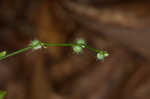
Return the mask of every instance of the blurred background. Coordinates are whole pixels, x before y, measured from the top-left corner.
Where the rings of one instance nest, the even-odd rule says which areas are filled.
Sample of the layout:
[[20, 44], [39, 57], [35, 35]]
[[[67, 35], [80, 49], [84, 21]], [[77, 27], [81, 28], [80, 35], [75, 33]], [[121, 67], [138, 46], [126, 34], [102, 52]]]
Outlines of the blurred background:
[[78, 55], [72, 52], [72, 48], [60, 47], [50, 47], [46, 49], [42, 49], [35, 51], [31, 50], [0, 61], [0, 90], [6, 90], [7, 92], [5, 99], [150, 99], [150, 78], [149, 80], [150, 73], [150, 32], [149, 28], [150, 24], [150, 4], [149, 0], [0, 0], [0, 51], [6, 50], [9, 53], [27, 46], [32, 42], [30, 41], [37, 39], [43, 42], [56, 43], [69, 43], [73, 42], [78, 38], [84, 38], [89, 45], [98, 49], [107, 50], [111, 55], [103, 61], [98, 61], [96, 58], [96, 53], [86, 50], [82, 53]]

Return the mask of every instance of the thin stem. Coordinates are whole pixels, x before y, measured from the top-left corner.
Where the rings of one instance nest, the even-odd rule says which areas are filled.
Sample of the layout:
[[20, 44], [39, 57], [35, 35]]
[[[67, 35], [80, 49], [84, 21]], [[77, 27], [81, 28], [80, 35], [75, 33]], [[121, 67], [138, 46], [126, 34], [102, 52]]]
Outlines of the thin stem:
[[86, 48], [92, 51], [96, 52], [100, 52], [101, 51], [95, 48], [93, 48], [85, 44], [81, 44], [73, 43], [68, 43], [54, 44], [46, 43], [42, 43], [43, 45], [47, 47], [52, 46], [60, 46], [64, 47], [71, 46], [77, 46], [75, 45], [80, 46], [82, 46], [80, 47], [85, 46], [85, 48]]
[[[88, 49], [95, 52], [99, 52], [101, 51], [95, 48], [93, 48], [85, 44], [69, 43], [57, 43], [59, 44], [53, 43], [45, 43], [41, 42], [40, 45], [40, 46], [44, 48], [47, 47], [53, 46], [66, 47], [80, 46], [82, 47], [83, 46]], [[30, 45], [30, 46], [16, 51], [6, 55], [7, 56], [0, 57], [0, 61], [1, 60], [5, 59], [11, 56], [17, 55], [18, 54], [29, 50], [34, 48], [35, 47], [39, 45], [39, 44], [35, 45]]]
[[57, 46], [62, 47], [60, 46], [64, 47], [71, 46], [79, 45], [80, 44], [67, 43], [57, 43], [59, 44], [53, 43], [43, 43], [41, 44], [47, 47], [53, 46]]
[[30, 46], [25, 48], [24, 48], [11, 53], [6, 55], [7, 56], [0, 57], [0, 61], [1, 60], [5, 59], [11, 56], [17, 55], [17, 54], [30, 50], [28, 49], [32, 49], [32, 47]]
[[97, 53], [101, 51], [95, 48], [93, 48], [87, 45], [85, 45], [85, 49], [86, 48]]

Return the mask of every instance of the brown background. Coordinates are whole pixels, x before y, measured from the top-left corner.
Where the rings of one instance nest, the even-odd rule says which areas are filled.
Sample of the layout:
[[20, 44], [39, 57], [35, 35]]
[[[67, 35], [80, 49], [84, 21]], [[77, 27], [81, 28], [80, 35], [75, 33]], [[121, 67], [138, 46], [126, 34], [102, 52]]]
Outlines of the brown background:
[[47, 49], [41, 49], [37, 51], [29, 51], [9, 58], [4, 60], [0, 61], [0, 90], [7, 90], [7, 94], [6, 99], [150, 99], [150, 81], [149, 77], [150, 73], [150, 39], [149, 41], [150, 33], [149, 27], [150, 25], [150, 2], [145, 0], [0, 0], [0, 51], [7, 50], [9, 53], [27, 46], [32, 40], [37, 39], [44, 42], [55, 43], [68, 43], [73, 42], [79, 37], [85, 38], [88, 44], [99, 49], [106, 50], [110, 53], [110, 56], [103, 61], [98, 61], [96, 58], [96, 53], [86, 50], [82, 54], [78, 55], [74, 54], [71, 48], [61, 47], [51, 47]]

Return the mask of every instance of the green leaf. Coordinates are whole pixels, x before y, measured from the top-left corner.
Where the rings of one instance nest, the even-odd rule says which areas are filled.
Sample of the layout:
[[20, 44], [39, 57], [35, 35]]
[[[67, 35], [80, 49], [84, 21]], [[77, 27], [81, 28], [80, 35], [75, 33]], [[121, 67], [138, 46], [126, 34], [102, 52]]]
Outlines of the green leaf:
[[0, 99], [3, 99], [6, 94], [6, 91], [0, 91]]

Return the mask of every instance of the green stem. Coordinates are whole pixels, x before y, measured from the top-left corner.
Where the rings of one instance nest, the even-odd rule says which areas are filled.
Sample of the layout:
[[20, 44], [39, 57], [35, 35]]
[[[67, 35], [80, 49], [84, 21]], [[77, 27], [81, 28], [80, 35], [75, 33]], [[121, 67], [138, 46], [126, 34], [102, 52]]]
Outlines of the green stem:
[[47, 47], [52, 46], [63, 46], [61, 47], [70, 46], [77, 46], [75, 45], [80, 46], [82, 46], [80, 47], [85, 46], [85, 48], [86, 48], [92, 51], [96, 52], [100, 52], [101, 51], [95, 48], [93, 48], [87, 45], [83, 44], [69, 43], [65, 44], [67, 43], [56, 44], [42, 43], [43, 45]]
[[6, 55], [7, 56], [0, 57], [0, 61], [1, 60], [5, 59], [11, 56], [13, 56], [26, 51], [30, 49], [32, 49], [31, 45], [30, 47], [27, 47], [16, 51]]
[[[65, 47], [72, 47], [77, 45], [78, 46], [86, 46], [84, 47], [95, 52], [100, 52], [100, 50], [96, 49], [84, 44], [68, 43], [59, 43], [61, 44], [57, 43], [59, 44], [53, 43], [45, 43], [41, 42], [40, 44], [43, 48], [44, 47], [57, 46], [62, 47], [60, 46]], [[7, 56], [0, 57], [0, 61], [1, 60], [5, 59], [11, 56], [17, 55], [18, 54], [29, 50], [35, 47], [36, 46], [38, 46], [36, 45], [34, 46], [30, 46], [16, 51], [6, 55]]]
[[93, 48], [87, 45], [85, 45], [85, 49], [86, 48], [97, 53], [101, 51], [95, 48]]
[[52, 43], [43, 43], [41, 44], [47, 47], [53, 46], [57, 46], [62, 47], [60, 46], [65, 47], [66, 47], [69, 46], [67, 47], [72, 46], [78, 45], [80, 44], [67, 43], [62, 43], [58, 44]]

